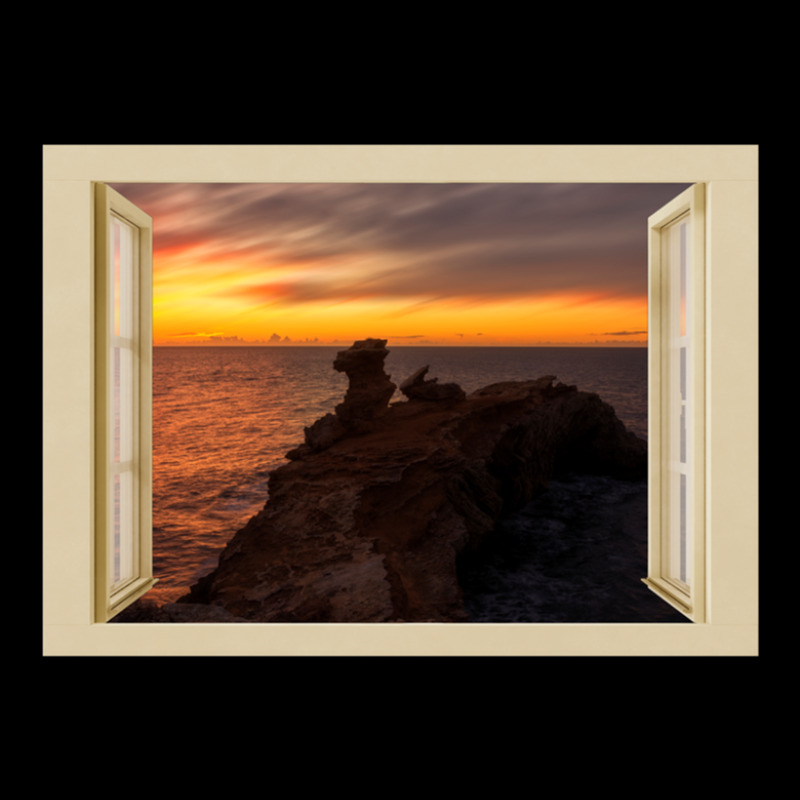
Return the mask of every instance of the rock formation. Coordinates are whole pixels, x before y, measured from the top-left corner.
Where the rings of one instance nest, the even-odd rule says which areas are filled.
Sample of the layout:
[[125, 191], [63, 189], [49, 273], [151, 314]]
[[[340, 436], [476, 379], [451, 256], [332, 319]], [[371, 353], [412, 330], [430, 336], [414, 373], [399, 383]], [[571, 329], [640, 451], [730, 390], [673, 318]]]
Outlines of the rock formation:
[[227, 544], [214, 571], [198, 582], [180, 602], [212, 605], [239, 619], [256, 622], [317, 622], [466, 621], [457, 574], [458, 557], [476, 549], [506, 511], [517, 509], [546, 488], [550, 478], [569, 471], [640, 478], [646, 475], [646, 443], [628, 431], [600, 397], [554, 381], [554, 375], [528, 381], [493, 384], [466, 396], [459, 386], [425, 379], [426, 366], [400, 385], [408, 400], [389, 403], [395, 387], [383, 370], [386, 340], [367, 339], [338, 354], [333, 368], [347, 373], [350, 383], [344, 402], [305, 431], [306, 442], [286, 455], [291, 461], [270, 474], [268, 503]]
[[349, 385], [343, 402], [336, 407], [335, 414], [327, 414], [305, 429], [305, 445], [286, 456], [290, 458], [300, 457], [304, 452], [328, 448], [335, 441], [348, 434], [363, 433], [369, 430], [374, 419], [385, 413], [396, 386], [384, 372], [383, 363], [387, 355], [386, 340], [376, 339], [357, 340], [349, 350], [339, 352], [333, 364], [335, 370], [345, 373], [348, 377]]
[[466, 396], [464, 390], [456, 383], [438, 384], [437, 379], [425, 380], [425, 376], [429, 370], [429, 366], [425, 366], [414, 373], [400, 385], [400, 391], [411, 400], [426, 400], [431, 401], [454, 400], [463, 400]]
[[379, 339], [368, 339], [356, 342], [347, 350], [339, 352], [333, 364], [335, 370], [346, 374], [350, 383], [343, 402], [335, 408], [337, 417], [352, 431], [363, 429], [363, 424], [385, 413], [389, 402], [396, 388], [384, 371], [383, 363], [388, 353], [386, 346], [387, 341]]

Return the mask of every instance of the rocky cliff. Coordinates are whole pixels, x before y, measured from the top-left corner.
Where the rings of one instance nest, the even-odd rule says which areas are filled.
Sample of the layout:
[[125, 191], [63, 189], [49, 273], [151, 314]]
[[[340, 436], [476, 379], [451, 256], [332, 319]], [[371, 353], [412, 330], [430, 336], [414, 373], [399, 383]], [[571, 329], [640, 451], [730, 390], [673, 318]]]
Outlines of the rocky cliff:
[[459, 556], [473, 552], [496, 527], [498, 520], [547, 488], [548, 481], [566, 471], [637, 479], [646, 476], [646, 443], [625, 429], [613, 410], [597, 396], [557, 382], [553, 375], [523, 382], [493, 384], [466, 396], [459, 386], [427, 379], [427, 365], [399, 385], [406, 400], [390, 403], [395, 387], [382, 366], [388, 352], [385, 340], [367, 339], [338, 354], [333, 367], [347, 374], [350, 386], [341, 405], [305, 430], [305, 441], [286, 456], [290, 461], [270, 475], [268, 503], [227, 544], [214, 571], [194, 585], [178, 604], [201, 604], [218, 613], [253, 622], [315, 622], [466, 621], [457, 572]]

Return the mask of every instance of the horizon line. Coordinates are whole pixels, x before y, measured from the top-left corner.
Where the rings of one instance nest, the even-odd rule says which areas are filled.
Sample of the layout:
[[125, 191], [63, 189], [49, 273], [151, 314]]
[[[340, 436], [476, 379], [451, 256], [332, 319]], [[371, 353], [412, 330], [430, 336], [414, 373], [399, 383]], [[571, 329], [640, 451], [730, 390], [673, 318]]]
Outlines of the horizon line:
[[[521, 348], [552, 347], [568, 348], [572, 347], [581, 348], [598, 347], [621, 348], [644, 348], [648, 347], [648, 342], [598, 342], [564, 343], [550, 342], [530, 344], [510, 344], [506, 343], [490, 344], [434, 343], [421, 343], [417, 344], [407, 343], [394, 344], [387, 340], [387, 346], [416, 348], [435, 347], [476, 348], [517, 347]], [[338, 342], [316, 342], [312, 343], [298, 342], [291, 342], [275, 344], [255, 343], [207, 342], [186, 344], [168, 343], [153, 343], [153, 347], [170, 347], [182, 349], [205, 347], [254, 348], [268, 348], [273, 349], [351, 346], [356, 341], [363, 341], [358, 339]], [[368, 338], [383, 338], [381, 337], [364, 337]]]

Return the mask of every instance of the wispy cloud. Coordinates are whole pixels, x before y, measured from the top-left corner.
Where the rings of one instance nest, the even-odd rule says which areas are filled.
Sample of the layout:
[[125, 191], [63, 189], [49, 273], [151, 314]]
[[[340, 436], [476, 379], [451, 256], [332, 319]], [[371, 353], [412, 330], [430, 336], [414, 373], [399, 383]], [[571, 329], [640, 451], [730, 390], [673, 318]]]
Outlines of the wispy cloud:
[[507, 338], [522, 330], [530, 340], [573, 340], [588, 329], [612, 331], [590, 336], [618, 338], [628, 344], [644, 334], [642, 311], [647, 292], [647, 217], [684, 188], [684, 184], [328, 184], [112, 184], [154, 218], [154, 288], [157, 294], [159, 333], [173, 341], [181, 330], [214, 331], [192, 336], [212, 341], [280, 343], [336, 339], [354, 331], [356, 315], [366, 316], [371, 331], [398, 331], [409, 344], [444, 338], [459, 342], [496, 339], [502, 327]]
[[155, 248], [163, 253], [191, 247], [194, 260], [246, 260], [257, 272], [259, 264], [303, 265], [302, 275], [276, 280], [267, 277], [225, 290], [251, 296], [254, 302], [298, 303], [355, 296], [372, 297], [469, 296], [506, 297], [527, 293], [550, 293], [596, 289], [622, 296], [646, 293], [646, 217], [682, 188], [671, 184], [126, 184], [117, 187], [156, 218]]

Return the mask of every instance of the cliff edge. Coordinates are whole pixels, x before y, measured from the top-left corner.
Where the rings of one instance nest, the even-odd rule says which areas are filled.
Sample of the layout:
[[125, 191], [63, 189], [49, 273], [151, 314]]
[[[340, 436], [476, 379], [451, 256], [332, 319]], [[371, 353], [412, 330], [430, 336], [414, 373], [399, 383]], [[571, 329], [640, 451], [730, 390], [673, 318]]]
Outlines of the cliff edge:
[[467, 396], [459, 386], [425, 378], [430, 367], [423, 367], [399, 385], [407, 400], [389, 403], [396, 387], [382, 367], [388, 352], [385, 339], [366, 339], [339, 353], [333, 367], [349, 376], [349, 388], [341, 405], [305, 430], [305, 441], [287, 454], [289, 462], [270, 474], [268, 503], [227, 544], [214, 571], [199, 581], [178, 603], [205, 604], [240, 621], [263, 622], [454, 622], [467, 620], [457, 575], [457, 558], [474, 551], [507, 512], [516, 510], [546, 489], [550, 479], [569, 472], [638, 479], [646, 476], [646, 443], [625, 428], [611, 407], [597, 396], [557, 382], [553, 375], [522, 382], [494, 383]]

